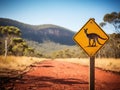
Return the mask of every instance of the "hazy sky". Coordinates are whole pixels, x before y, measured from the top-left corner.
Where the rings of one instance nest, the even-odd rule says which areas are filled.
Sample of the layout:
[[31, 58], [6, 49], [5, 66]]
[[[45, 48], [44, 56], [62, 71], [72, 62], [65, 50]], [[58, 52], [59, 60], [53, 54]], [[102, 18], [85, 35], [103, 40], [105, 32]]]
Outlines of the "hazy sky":
[[[4, 18], [8, 18], [20, 21], [26, 23], [34, 25], [47, 24], [53, 24], [57, 25], [62, 26], [69, 29], [73, 31], [78, 31], [89, 19], [90, 18], [95, 18], [95, 19], [98, 24], [103, 21], [103, 17], [106, 13], [110, 13], [114, 11], [116, 12], [120, 12], [120, 0], [0, 0], [0, 17]], [[104, 28], [106, 33], [112, 33], [112, 26], [109, 25]]]

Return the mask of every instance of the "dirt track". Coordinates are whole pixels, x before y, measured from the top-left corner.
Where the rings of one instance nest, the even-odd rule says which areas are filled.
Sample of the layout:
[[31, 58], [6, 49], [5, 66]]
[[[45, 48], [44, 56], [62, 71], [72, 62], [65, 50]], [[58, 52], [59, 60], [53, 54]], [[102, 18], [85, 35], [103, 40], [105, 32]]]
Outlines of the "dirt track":
[[[3, 86], [9, 87], [8, 88], [8, 90], [43, 90], [89, 90], [89, 81], [88, 83], [89, 77], [89, 67], [79, 65], [79, 64], [72, 63], [68, 62], [59, 61], [49, 60], [45, 60], [47, 61], [43, 61], [38, 64], [33, 65], [31, 70], [27, 73], [20, 79], [16, 80], [11, 80], [10, 83], [9, 83]], [[110, 72], [103, 71], [98, 69], [95, 69], [95, 90], [120, 90], [120, 75], [114, 74]], [[12, 89], [11, 87], [12, 85]]]

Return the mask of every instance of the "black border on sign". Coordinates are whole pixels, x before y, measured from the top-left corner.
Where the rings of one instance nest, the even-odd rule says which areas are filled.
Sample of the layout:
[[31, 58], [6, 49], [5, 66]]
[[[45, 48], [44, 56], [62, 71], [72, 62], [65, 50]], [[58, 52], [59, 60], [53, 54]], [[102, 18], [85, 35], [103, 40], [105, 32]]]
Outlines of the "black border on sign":
[[96, 23], [94, 18], [90, 18], [84, 26], [76, 33], [73, 37], [73, 41], [84, 50], [89, 57], [93, 57], [92, 56], [88, 54], [84, 48], [82, 48], [82, 47], [74, 38], [81, 30], [85, 27], [90, 20], [91, 20], [98, 26], [100, 30], [102, 30], [102, 31], [108, 38], [102, 46], [95, 52], [93, 56], [95, 56], [95, 55], [105, 44], [109, 39], [109, 36], [103, 31], [100, 26]]

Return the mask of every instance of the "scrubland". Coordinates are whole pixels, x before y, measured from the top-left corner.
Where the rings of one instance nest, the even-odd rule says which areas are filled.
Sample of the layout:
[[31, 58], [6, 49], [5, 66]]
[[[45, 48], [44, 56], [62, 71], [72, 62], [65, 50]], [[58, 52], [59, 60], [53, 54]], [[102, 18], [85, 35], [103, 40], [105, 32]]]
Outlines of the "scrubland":
[[[39, 58], [33, 57], [29, 57], [21, 56], [23, 57], [17, 56], [18, 57], [14, 56], [7, 56], [7, 59], [5, 60], [4, 56], [0, 56], [0, 76], [9, 76], [14, 75], [12, 76], [23, 73], [30, 70], [30, 66], [34, 64], [35, 63], [36, 63], [46, 60], [53, 60], [66, 62], [70, 62], [86, 66], [89, 66], [89, 62], [90, 62], [89, 58], [67, 58], [51, 59]], [[103, 70], [115, 72], [120, 73], [120, 59], [108, 58], [96, 58], [95, 61], [95, 67], [99, 68]]]
[[15, 76], [23, 73], [28, 71], [29, 69], [30, 71], [30, 65], [32, 65], [33, 64], [41, 61], [44, 60], [43, 58], [39, 59], [41, 58], [32, 57], [18, 56], [7, 56], [6, 60], [4, 56], [0, 56], [0, 77], [5, 77], [3, 76], [7, 77], [5, 76], [10, 77], [15, 77]]
[[[95, 61], [95, 67], [99, 68], [103, 70], [116, 72], [120, 72], [120, 59], [110, 58], [96, 58]], [[87, 66], [89, 66], [90, 60], [89, 58], [68, 58], [66, 59], [54, 59], [56, 60], [65, 61], [79, 64]]]

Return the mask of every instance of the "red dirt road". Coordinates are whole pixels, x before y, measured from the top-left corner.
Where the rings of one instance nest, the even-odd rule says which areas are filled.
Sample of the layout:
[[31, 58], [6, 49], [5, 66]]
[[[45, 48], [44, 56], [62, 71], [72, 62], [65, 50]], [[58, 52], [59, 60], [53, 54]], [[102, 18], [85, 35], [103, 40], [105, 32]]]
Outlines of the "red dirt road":
[[[15, 80], [11, 82], [13, 86], [12, 90], [89, 90], [89, 67], [85, 66], [82, 66], [78, 64], [67, 62], [51, 60], [45, 60], [47, 61], [43, 61], [38, 64], [33, 65], [31, 70], [24, 75], [23, 76], [21, 79], [17, 80]], [[95, 90], [120, 90], [120, 75], [109, 72], [103, 71], [99, 69], [95, 69]]]

